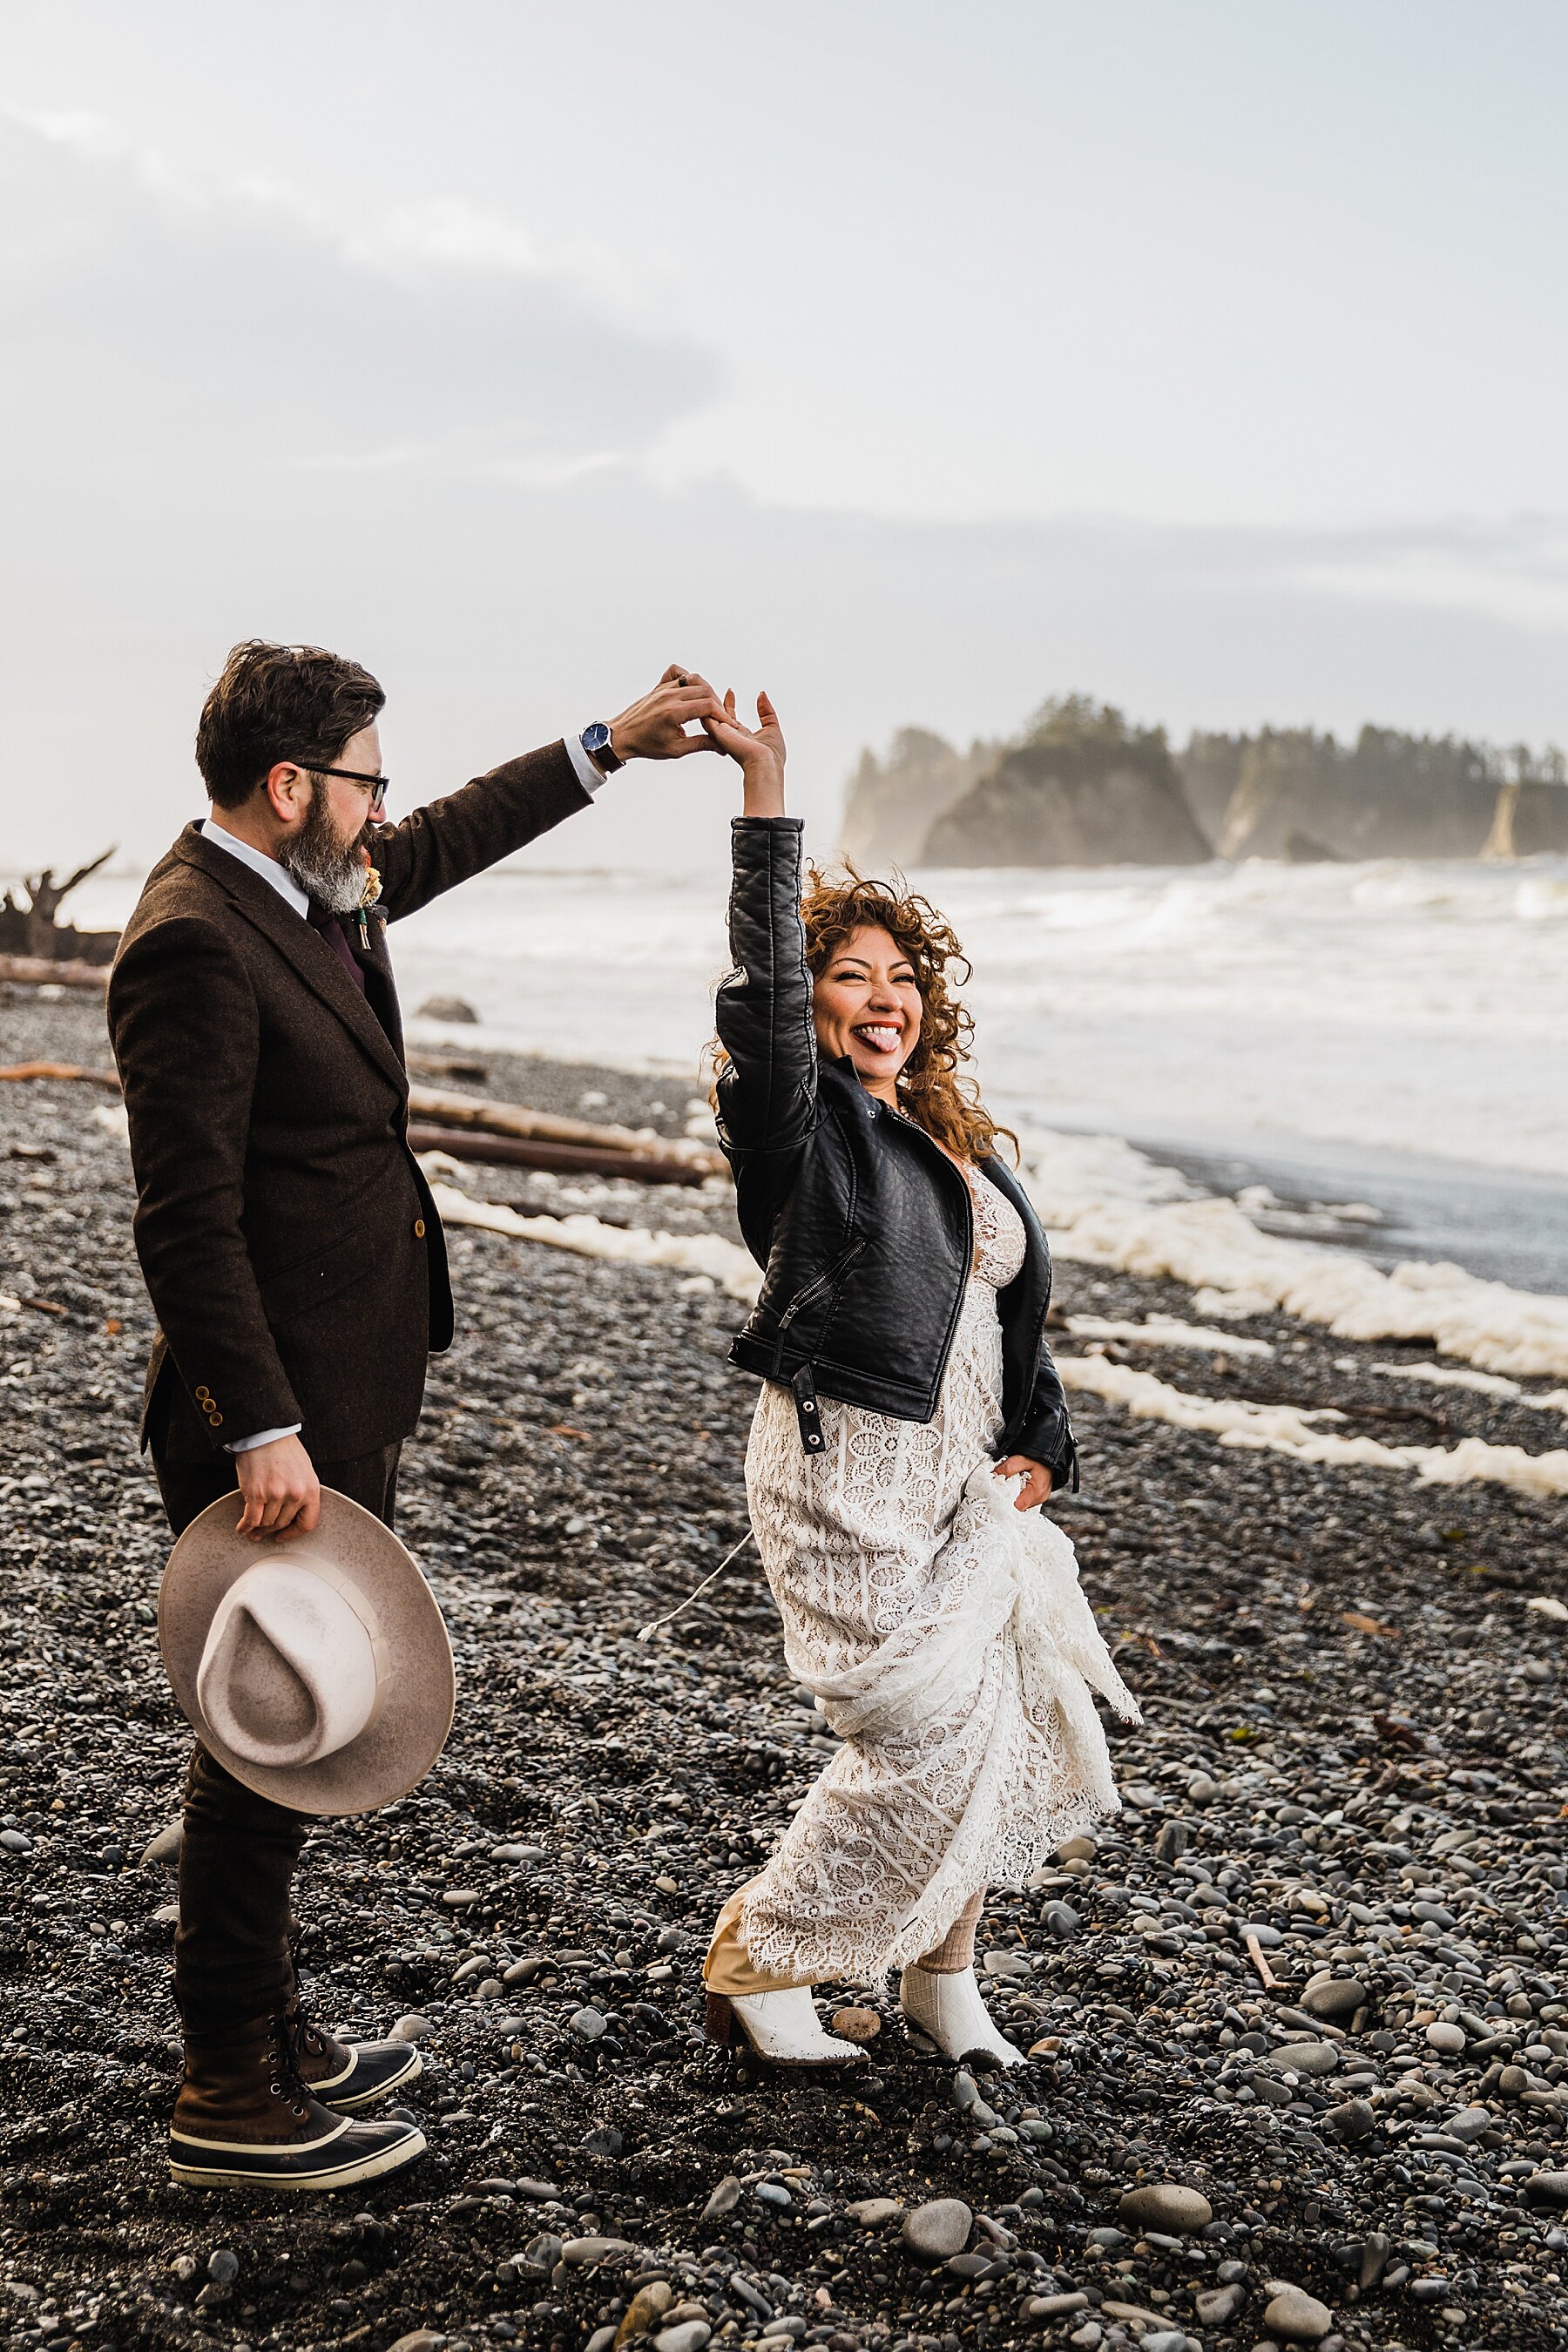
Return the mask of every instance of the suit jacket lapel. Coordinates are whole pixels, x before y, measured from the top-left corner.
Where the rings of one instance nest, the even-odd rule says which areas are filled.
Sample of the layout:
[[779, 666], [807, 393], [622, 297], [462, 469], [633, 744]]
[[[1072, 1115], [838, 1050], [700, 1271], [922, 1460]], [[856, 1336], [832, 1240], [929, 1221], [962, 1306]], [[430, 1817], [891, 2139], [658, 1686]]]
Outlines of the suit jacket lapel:
[[324, 940], [283, 899], [268, 881], [226, 852], [206, 843], [195, 824], [186, 827], [175, 846], [175, 853], [217, 883], [247, 919], [275, 945], [308, 988], [341, 1019], [384, 1073], [405, 1094], [408, 1081], [400, 1057], [375, 1013]]

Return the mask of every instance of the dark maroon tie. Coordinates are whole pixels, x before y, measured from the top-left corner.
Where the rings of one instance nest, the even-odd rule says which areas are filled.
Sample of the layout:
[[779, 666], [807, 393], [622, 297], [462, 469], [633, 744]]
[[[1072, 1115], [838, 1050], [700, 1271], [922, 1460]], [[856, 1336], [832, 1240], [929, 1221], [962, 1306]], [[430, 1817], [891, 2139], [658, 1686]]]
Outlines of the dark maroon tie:
[[306, 919], [315, 929], [352, 978], [362, 995], [365, 993], [365, 977], [352, 951], [341, 920], [335, 913], [311, 900]]

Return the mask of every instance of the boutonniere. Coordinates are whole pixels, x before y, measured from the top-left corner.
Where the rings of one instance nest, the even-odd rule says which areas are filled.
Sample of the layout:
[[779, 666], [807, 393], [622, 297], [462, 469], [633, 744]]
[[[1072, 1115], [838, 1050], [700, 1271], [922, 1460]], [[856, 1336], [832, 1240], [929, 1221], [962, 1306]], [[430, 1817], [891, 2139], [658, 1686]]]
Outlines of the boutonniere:
[[362, 911], [367, 911], [377, 903], [382, 894], [383, 884], [381, 872], [372, 864], [367, 868], [360, 905]]

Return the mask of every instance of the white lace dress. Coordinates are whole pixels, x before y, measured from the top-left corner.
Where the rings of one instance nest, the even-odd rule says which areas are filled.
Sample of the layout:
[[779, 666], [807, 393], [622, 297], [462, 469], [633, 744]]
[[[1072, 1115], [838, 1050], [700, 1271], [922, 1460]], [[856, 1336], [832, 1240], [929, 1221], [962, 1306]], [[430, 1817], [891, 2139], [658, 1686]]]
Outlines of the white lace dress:
[[1130, 1720], [1138, 1718], [1079, 1587], [1073, 1548], [1050, 1519], [1014, 1510], [1015, 1484], [994, 1478], [991, 1448], [1002, 1430], [1002, 1338], [995, 1297], [1024, 1262], [1025, 1233], [1015, 1207], [979, 1171], [969, 1169], [977, 1246], [934, 1420], [924, 1425], [820, 1397], [823, 1452], [805, 1452], [790, 1391], [763, 1383], [745, 1461], [752, 1525], [784, 1626], [786, 1660], [846, 1743], [812, 1788], [771, 1861], [742, 1895], [739, 1929], [753, 1968], [782, 1976], [870, 1979], [931, 1949], [971, 1895], [991, 1884], [1022, 1885], [1065, 1838], [1118, 1808], [1104, 1734], [1088, 1690], [1092, 1684]]

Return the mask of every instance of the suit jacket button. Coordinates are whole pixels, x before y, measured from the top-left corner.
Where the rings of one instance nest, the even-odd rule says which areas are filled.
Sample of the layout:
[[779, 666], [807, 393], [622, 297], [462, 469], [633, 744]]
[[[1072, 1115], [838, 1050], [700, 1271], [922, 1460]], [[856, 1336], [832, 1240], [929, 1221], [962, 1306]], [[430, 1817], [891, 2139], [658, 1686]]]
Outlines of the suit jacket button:
[[208, 1412], [207, 1416], [210, 1425], [216, 1428], [223, 1423], [224, 1416], [220, 1411], [214, 1410]]
[[413, 1230], [414, 1237], [423, 1239], [426, 1234], [426, 1224], [423, 1218], [418, 1218], [414, 1221]]

